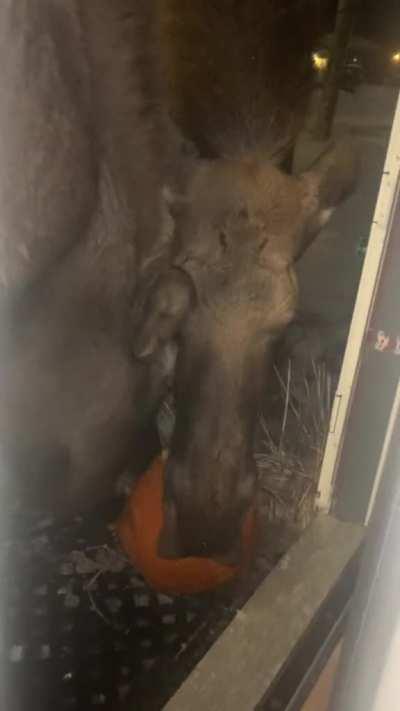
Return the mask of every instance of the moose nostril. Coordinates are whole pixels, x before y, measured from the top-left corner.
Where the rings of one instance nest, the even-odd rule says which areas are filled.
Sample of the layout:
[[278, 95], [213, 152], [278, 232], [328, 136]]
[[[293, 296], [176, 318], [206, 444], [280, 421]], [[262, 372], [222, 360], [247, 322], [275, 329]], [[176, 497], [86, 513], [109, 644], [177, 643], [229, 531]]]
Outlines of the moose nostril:
[[227, 250], [228, 246], [228, 242], [226, 234], [222, 231], [220, 231], [219, 234], [219, 241], [223, 251], [225, 252]]
[[223, 455], [223, 452], [220, 448], [216, 450], [215, 455], [215, 461], [218, 463], [220, 463], [222, 459]]

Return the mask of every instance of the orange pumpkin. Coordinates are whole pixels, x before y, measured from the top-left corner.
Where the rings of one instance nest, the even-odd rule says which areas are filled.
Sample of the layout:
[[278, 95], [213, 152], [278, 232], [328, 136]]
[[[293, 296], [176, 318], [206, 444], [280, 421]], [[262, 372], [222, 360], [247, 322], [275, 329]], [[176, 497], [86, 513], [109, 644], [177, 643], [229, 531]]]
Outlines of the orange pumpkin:
[[212, 559], [191, 557], [172, 560], [160, 558], [157, 553], [158, 541], [163, 522], [163, 493], [165, 461], [160, 457], [155, 460], [148, 471], [139, 479], [132, 491], [125, 508], [116, 524], [116, 529], [123, 548], [136, 568], [153, 588], [171, 594], [190, 594], [208, 591], [233, 580], [240, 570], [250, 562], [255, 534], [255, 517], [253, 511], [249, 511], [244, 520], [242, 534], [242, 543], [243, 559], [240, 567], [232, 567], [218, 563]]

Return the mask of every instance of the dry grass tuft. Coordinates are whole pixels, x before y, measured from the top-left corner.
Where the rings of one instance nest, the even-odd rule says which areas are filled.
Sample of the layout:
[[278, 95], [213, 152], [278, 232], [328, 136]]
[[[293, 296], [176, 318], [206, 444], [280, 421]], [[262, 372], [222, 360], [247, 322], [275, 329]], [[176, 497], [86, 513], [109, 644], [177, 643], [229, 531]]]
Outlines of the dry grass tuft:
[[302, 530], [309, 524], [314, 514], [317, 485], [329, 423], [333, 392], [332, 377], [325, 366], [312, 363], [311, 373], [294, 377], [292, 365], [290, 361], [285, 380], [277, 370], [283, 403], [283, 415], [278, 438], [272, 436], [270, 426], [265, 419], [261, 417], [259, 443], [255, 453], [260, 477], [260, 507], [262, 516], [270, 522], [285, 522]]

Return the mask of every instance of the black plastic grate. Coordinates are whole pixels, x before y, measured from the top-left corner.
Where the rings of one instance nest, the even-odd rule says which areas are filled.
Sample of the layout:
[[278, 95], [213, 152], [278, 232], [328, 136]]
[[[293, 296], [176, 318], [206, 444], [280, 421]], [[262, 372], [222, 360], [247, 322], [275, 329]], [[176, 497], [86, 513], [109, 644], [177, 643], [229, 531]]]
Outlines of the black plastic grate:
[[67, 526], [57, 527], [48, 522], [2, 545], [5, 583], [2, 665], [7, 680], [6, 711], [88, 711], [92, 709], [117, 710], [125, 699], [130, 698], [130, 709], [159, 709], [169, 693], [175, 689], [212, 640], [233, 615], [235, 607], [217, 595], [182, 597], [171, 597], [153, 592], [126, 562], [109, 529], [105, 525], [94, 527], [93, 522], [77, 520]]

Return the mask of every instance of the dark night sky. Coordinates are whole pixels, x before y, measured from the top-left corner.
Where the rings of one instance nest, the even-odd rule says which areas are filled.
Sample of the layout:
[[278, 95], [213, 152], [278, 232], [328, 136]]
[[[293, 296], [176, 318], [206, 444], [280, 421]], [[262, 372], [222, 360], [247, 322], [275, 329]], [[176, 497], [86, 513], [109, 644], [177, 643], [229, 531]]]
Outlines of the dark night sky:
[[[400, 0], [358, 0], [358, 6], [355, 32], [385, 45], [390, 49], [400, 47]], [[337, 4], [337, 0], [328, 0], [328, 12], [331, 16], [329, 22], [331, 29], [334, 22], [335, 11]]]
[[360, 4], [360, 9], [357, 23], [360, 32], [368, 36], [394, 48], [400, 46], [400, 0], [362, 0]]

